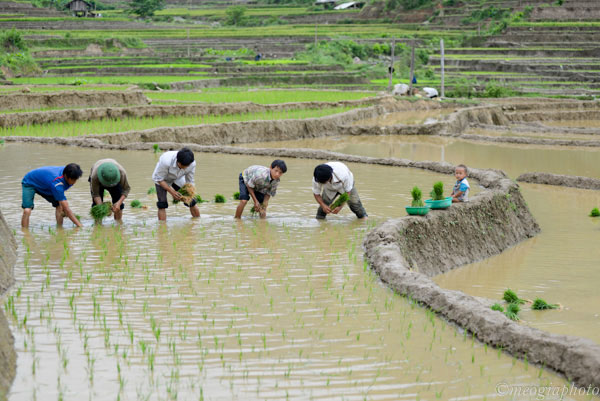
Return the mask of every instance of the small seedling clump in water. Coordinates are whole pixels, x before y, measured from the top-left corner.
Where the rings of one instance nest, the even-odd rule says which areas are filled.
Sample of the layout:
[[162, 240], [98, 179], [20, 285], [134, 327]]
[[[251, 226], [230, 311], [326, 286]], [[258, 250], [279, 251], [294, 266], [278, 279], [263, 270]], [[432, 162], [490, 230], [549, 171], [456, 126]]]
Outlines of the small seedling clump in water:
[[235, 200], [239, 200], [240, 198], [240, 192], [238, 191], [236, 192], [234, 192], [233, 195], [233, 199]]
[[504, 312], [504, 309], [500, 304], [496, 303], [491, 306], [491, 309], [495, 311]]
[[525, 300], [519, 298], [515, 292], [510, 289], [508, 289], [503, 293], [503, 298], [507, 303], [512, 304], [521, 304], [525, 303]]
[[101, 221], [104, 217], [106, 217], [110, 216], [111, 212], [111, 203], [109, 202], [105, 202], [103, 203], [98, 205], [94, 205], [91, 209], [90, 211], [90, 215], [97, 221]]
[[430, 193], [430, 195], [434, 201], [440, 200], [444, 200], [445, 199], [443, 193], [443, 182], [439, 181], [435, 183], [434, 182], [433, 189]]
[[423, 207], [424, 205], [422, 198], [422, 191], [416, 186], [412, 188], [411, 194], [413, 199], [411, 205], [413, 207]]
[[505, 313], [505, 314], [508, 318], [514, 321], [516, 321], [520, 320], [518, 316], [518, 312], [520, 311], [520, 306], [516, 303], [512, 303], [507, 306]]
[[591, 210], [590, 216], [593, 217], [599, 217], [600, 215], [600, 210], [597, 208], [595, 208]]
[[533, 303], [531, 308], [535, 310], [539, 310], [558, 309], [560, 305], [554, 304], [549, 304], [544, 300], [540, 298], [536, 298]]
[[334, 209], [340, 206], [341, 206], [348, 201], [349, 197], [350, 196], [346, 193], [344, 193], [340, 195], [330, 206], [331, 209]]
[[142, 203], [138, 200], [136, 199], [131, 202], [131, 207], [134, 208], [142, 208]]
[[154, 154], [155, 153], [159, 153], [161, 150], [158, 144], [154, 144], [153, 147]]
[[152, 186], [154, 187], [149, 188], [147, 192], [148, 195], [156, 194], [156, 187]]
[[225, 203], [226, 201], [225, 197], [224, 196], [220, 194], [216, 194], [214, 199], [215, 203]]

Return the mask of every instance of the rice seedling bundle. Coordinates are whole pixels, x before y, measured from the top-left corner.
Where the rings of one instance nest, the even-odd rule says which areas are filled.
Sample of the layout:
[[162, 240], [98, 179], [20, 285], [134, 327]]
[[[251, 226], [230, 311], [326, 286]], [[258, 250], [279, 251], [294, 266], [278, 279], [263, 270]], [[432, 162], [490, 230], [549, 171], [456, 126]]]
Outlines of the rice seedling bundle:
[[154, 187], [149, 188], [147, 192], [148, 195], [156, 194], [156, 187], [152, 186]]
[[520, 311], [520, 306], [516, 303], [512, 303], [507, 306], [505, 313], [505, 314], [508, 318], [514, 321], [516, 321], [520, 320], [518, 316], [518, 312]]
[[500, 304], [496, 303], [491, 306], [491, 309], [495, 311], [504, 312], [504, 309]]
[[554, 304], [549, 304], [544, 300], [540, 298], [536, 298], [533, 303], [531, 308], [535, 310], [539, 310], [558, 309], [560, 305]]
[[215, 203], [224, 203], [226, 202], [226, 198], [222, 195], [220, 194], [216, 194], [214, 199]]
[[240, 198], [240, 192], [238, 191], [239, 192], [234, 192], [233, 197], [234, 200], [239, 200]]
[[105, 217], [107, 217], [111, 215], [112, 211], [110, 202], [104, 202], [104, 203], [97, 205], [92, 206], [91, 211], [90, 209], [90, 214], [96, 221], [100, 221]]
[[412, 188], [411, 194], [413, 199], [411, 205], [413, 207], [423, 207], [424, 205], [422, 198], [422, 191], [416, 186]]
[[503, 298], [507, 303], [512, 304], [521, 304], [525, 303], [525, 300], [519, 298], [515, 292], [510, 289], [508, 289], [503, 293]]
[[593, 217], [599, 217], [600, 215], [600, 210], [597, 208], [595, 208], [591, 210], [590, 216]]
[[348, 201], [349, 197], [350, 196], [346, 193], [342, 193], [330, 206], [330, 209], [334, 209], [340, 206], [341, 206]]
[[155, 153], [159, 153], [161, 149], [160, 148], [158, 144], [154, 144], [153, 147], [154, 154]]
[[132, 208], [142, 208], [142, 205], [140, 201], [136, 199], [137, 200], [133, 200], [130, 205], [131, 205]]
[[434, 182], [433, 189], [430, 193], [430, 195], [434, 201], [439, 200], [443, 200], [445, 199], [443, 193], [443, 182], [439, 181], [435, 183]]
[[[187, 204], [190, 204], [195, 197], [195, 188], [192, 184], [188, 183], [187, 183], [177, 191], [182, 195], [182, 197], [181, 201]], [[173, 201], [174, 205], [175, 204], [179, 203], [179, 200], [175, 199]]]

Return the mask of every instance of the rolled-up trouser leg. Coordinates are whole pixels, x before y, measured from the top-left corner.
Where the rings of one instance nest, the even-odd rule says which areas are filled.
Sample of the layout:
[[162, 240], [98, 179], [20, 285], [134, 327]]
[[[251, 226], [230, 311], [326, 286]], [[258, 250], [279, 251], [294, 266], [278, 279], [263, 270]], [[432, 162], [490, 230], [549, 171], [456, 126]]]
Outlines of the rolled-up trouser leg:
[[358, 192], [354, 186], [350, 193], [349, 199], [347, 203], [352, 212], [359, 218], [363, 218], [368, 216], [366, 211], [361, 202]]
[[[326, 205], [330, 205], [332, 201], [332, 197], [329, 197], [332, 195], [325, 192], [323, 192], [321, 196], [322, 196], [323, 201]], [[317, 219], [325, 219], [327, 215], [323, 210], [321, 206], [319, 206], [316, 216]], [[335, 197], [334, 195], [333, 198]]]

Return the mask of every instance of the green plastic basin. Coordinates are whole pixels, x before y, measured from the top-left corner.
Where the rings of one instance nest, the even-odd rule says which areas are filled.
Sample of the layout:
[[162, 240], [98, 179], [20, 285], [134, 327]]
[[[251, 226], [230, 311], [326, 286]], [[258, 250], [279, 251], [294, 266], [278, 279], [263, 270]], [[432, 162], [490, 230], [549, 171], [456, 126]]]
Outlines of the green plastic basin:
[[429, 212], [430, 208], [429, 206], [416, 207], [412, 207], [406, 206], [405, 208], [407, 213], [410, 215], [425, 215]]
[[444, 199], [435, 201], [431, 199], [425, 200], [425, 203], [432, 209], [445, 209], [451, 206], [452, 202], [452, 197], [447, 197]]

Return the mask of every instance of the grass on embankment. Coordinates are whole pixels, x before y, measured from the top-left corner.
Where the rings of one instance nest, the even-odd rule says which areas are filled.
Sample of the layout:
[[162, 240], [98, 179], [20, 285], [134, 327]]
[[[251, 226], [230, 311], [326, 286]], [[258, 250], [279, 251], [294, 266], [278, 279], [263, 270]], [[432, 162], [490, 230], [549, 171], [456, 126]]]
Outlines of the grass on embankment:
[[82, 84], [141, 84], [148, 83], [167, 84], [177, 82], [194, 80], [209, 79], [214, 78], [199, 75], [173, 76], [152, 76], [82, 76], [38, 77], [16, 78], [12, 79], [13, 83], [25, 85], [72, 85], [78, 82]]
[[[50, 85], [46, 86], [28, 86], [27, 88], [32, 92], [46, 92], [69, 91], [124, 91], [131, 87], [131, 85], [114, 85], [110, 86], [82, 85], [69, 85], [55, 86]], [[3, 94], [14, 93], [22, 91], [25, 87], [21, 86], [11, 86], [0, 86], [0, 95]]]
[[196, 116], [177, 116], [146, 118], [129, 118], [118, 120], [108, 119], [73, 122], [56, 123], [41, 125], [24, 126], [9, 128], [0, 128], [0, 137], [5, 136], [65, 137], [80, 136], [90, 134], [98, 134], [113, 133], [162, 127], [170, 127], [245, 121], [266, 120], [301, 119], [321, 117], [345, 112], [355, 108], [353, 107], [340, 107], [324, 109], [308, 109], [284, 111], [222, 115]]
[[309, 102], [313, 101], [328, 102], [334, 102], [348, 100], [355, 100], [375, 96], [375, 93], [365, 92], [318, 91], [284, 90], [260, 91], [240, 91], [239, 87], [228, 91], [220, 88], [217, 90], [205, 90], [201, 92], [145, 92], [145, 95], [154, 101], [161, 101], [168, 100], [190, 102], [223, 103], [252, 102], [259, 104], [278, 104], [292, 102]]

